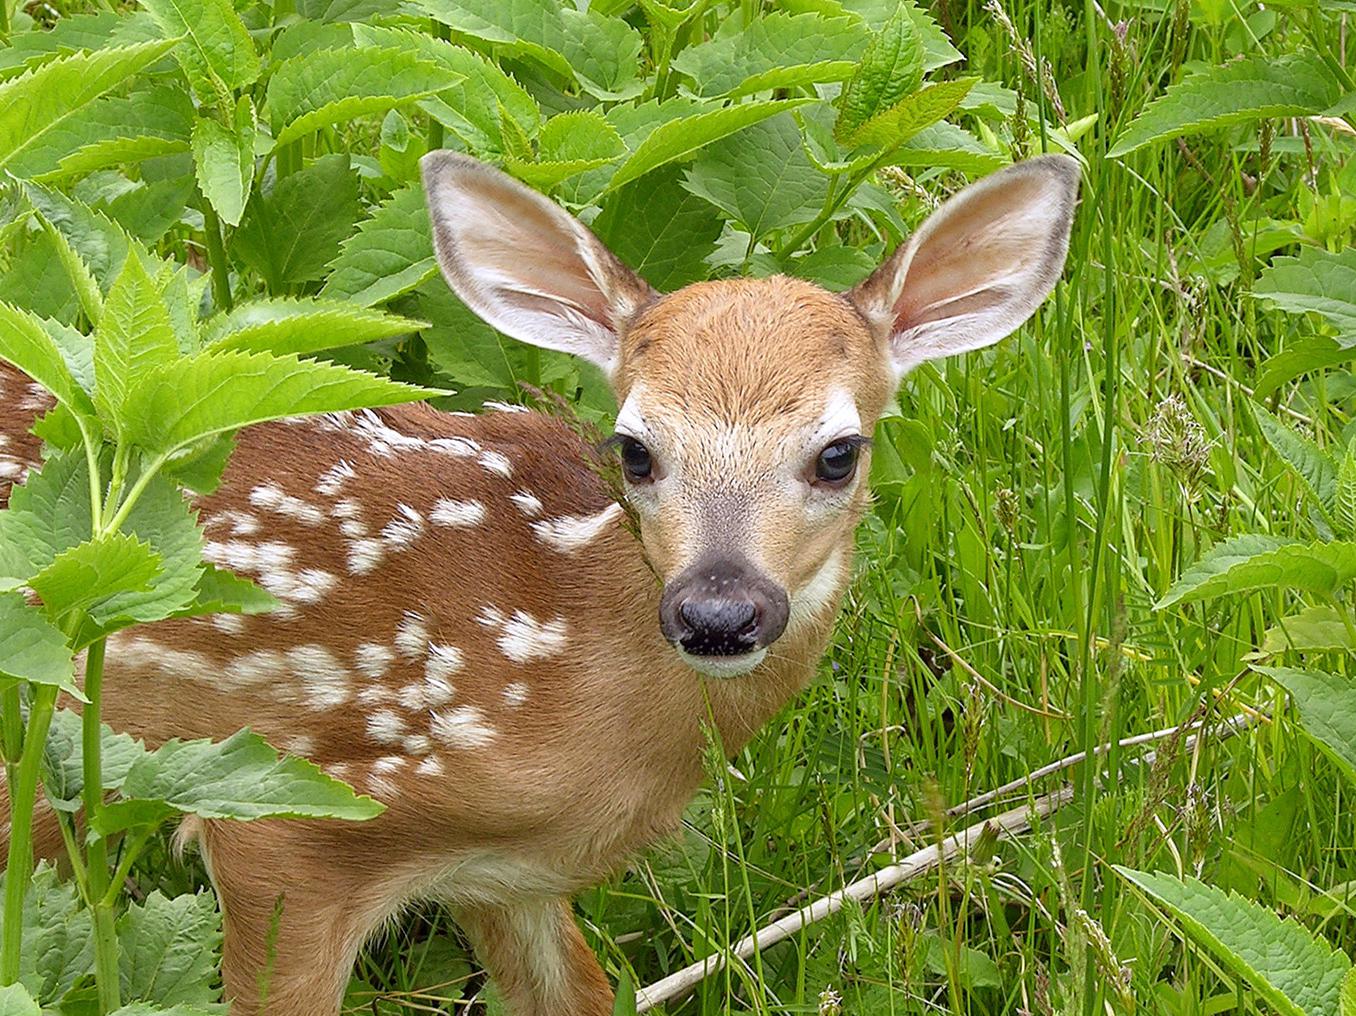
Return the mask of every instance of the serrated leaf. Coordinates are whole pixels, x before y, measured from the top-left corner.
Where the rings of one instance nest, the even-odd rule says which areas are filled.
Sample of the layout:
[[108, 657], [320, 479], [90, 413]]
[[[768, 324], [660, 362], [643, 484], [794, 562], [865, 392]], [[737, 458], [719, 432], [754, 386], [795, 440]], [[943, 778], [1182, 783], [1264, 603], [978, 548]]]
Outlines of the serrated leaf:
[[685, 186], [691, 193], [706, 199], [744, 227], [756, 240], [777, 229], [812, 219], [824, 206], [830, 180], [813, 166], [805, 152], [796, 122], [788, 115], [780, 115], [744, 129], [703, 148], [686, 174]]
[[29, 606], [18, 591], [0, 592], [0, 677], [58, 687], [79, 698], [84, 699], [75, 683], [72, 655], [62, 632], [48, 621], [39, 609]]
[[688, 157], [703, 147], [784, 111], [795, 108], [815, 100], [805, 99], [763, 100], [724, 107], [661, 123], [649, 133], [612, 177], [608, 190], [614, 190], [663, 165]]
[[741, 95], [776, 88], [785, 88], [824, 82], [847, 80], [857, 68], [857, 63], [871, 36], [859, 17], [825, 17], [816, 13], [790, 14], [775, 12], [756, 18], [740, 29], [726, 32], [709, 41], [682, 50], [672, 61], [672, 67], [692, 80], [694, 91], [702, 96]]
[[237, 106], [233, 126], [228, 128], [214, 119], [200, 118], [193, 125], [192, 146], [197, 180], [200, 189], [221, 220], [233, 227], [240, 224], [252, 186], [254, 171], [254, 145], [256, 129], [254, 111], [248, 96], [242, 96]]
[[36, 570], [47, 566], [59, 553], [91, 538], [92, 528], [89, 476], [83, 451], [63, 450], [47, 457], [40, 469], [31, 471], [24, 484], [11, 490], [8, 510], [0, 513], [0, 542], [9, 542], [21, 548]]
[[277, 180], [271, 190], [253, 195], [241, 226], [232, 234], [230, 252], [265, 278], [272, 293], [279, 294], [289, 285], [321, 279], [326, 265], [338, 255], [341, 242], [350, 236], [361, 213], [356, 174], [350, 169], [347, 155], [329, 155], [316, 160], [304, 169]]
[[343, 301], [318, 298], [297, 299], [276, 298], [241, 304], [228, 313], [219, 315], [207, 323], [204, 338], [205, 348], [304, 355], [339, 347], [381, 340], [417, 331], [424, 323], [381, 311], [369, 309]]
[[106, 95], [88, 104], [15, 159], [11, 169], [16, 175], [46, 181], [188, 150], [194, 111], [191, 98], [183, 88], [156, 86], [126, 95]]
[[230, 0], [140, 0], [165, 35], [183, 40], [174, 48], [174, 56], [183, 69], [198, 100], [205, 105], [216, 105], [230, 100], [232, 91], [253, 83], [260, 75], [259, 60], [249, 33]]
[[126, 827], [123, 820], [131, 816], [140, 824], [150, 812], [146, 806], [154, 806], [163, 818], [177, 811], [216, 819], [309, 818], [371, 819], [384, 811], [383, 806], [370, 798], [357, 796], [348, 786], [330, 777], [311, 762], [291, 755], [282, 757], [258, 735], [243, 729], [222, 742], [171, 740], [133, 764], [123, 783], [122, 794], [127, 800], [111, 802], [98, 826], [105, 835]]
[[97, 281], [88, 267], [63, 233], [38, 213], [38, 217], [48, 235], [76, 295], [86, 320], [96, 324], [101, 317], [103, 297]]
[[40, 1016], [40, 1008], [37, 1001], [31, 996], [22, 984], [12, 984], [0, 987], [0, 1016]]
[[1260, 672], [1269, 676], [1289, 692], [1299, 712], [1304, 730], [1345, 773], [1351, 780], [1356, 780], [1356, 680], [1321, 671], [1271, 667], [1254, 667]]
[[1185, 571], [1156, 605], [1156, 609], [1226, 594], [1243, 593], [1265, 588], [1279, 588], [1331, 594], [1356, 576], [1356, 543], [1340, 542], [1295, 543], [1261, 535], [1242, 535], [1223, 541]]
[[414, 52], [383, 47], [351, 49], [326, 49], [300, 55], [281, 62], [270, 78], [267, 93], [267, 104], [278, 145], [283, 145], [325, 126], [349, 122], [359, 116], [380, 113], [451, 88], [462, 78], [442, 64], [427, 60]]
[[1311, 439], [1301, 435], [1281, 422], [1260, 406], [1254, 404], [1253, 411], [1263, 435], [1274, 450], [1316, 498], [1325, 512], [1331, 511], [1334, 501], [1337, 478], [1337, 465], [1330, 455], [1317, 446]]
[[179, 355], [178, 343], [158, 288], [137, 254], [131, 253], [110, 289], [94, 338], [93, 360], [96, 380], [95, 403], [106, 426], [117, 432], [121, 430], [121, 412], [129, 393], [152, 368], [168, 363]]
[[1266, 118], [1300, 116], [1322, 113], [1336, 102], [1342, 93], [1339, 85], [1319, 58], [1309, 53], [1292, 53], [1279, 56], [1259, 55], [1240, 59], [1193, 74], [1173, 85], [1130, 123], [1107, 154], [1117, 158], [1150, 144], [1205, 130]]
[[922, 36], [908, 8], [901, 3], [870, 40], [855, 72], [841, 94], [838, 105], [839, 113], [834, 129], [835, 136], [844, 142], [853, 137], [859, 129], [877, 115], [895, 105], [918, 88], [922, 81], [924, 54]]
[[1353, 626], [1351, 618], [1342, 611], [1329, 606], [1311, 606], [1280, 621], [1265, 633], [1260, 649], [1263, 655], [1272, 655], [1288, 650], [1317, 652], [1356, 651], [1356, 642], [1352, 634]]
[[57, 128], [84, 106], [151, 64], [169, 50], [174, 41], [167, 40], [128, 46], [112, 47], [53, 60], [0, 85], [0, 168], [7, 168], [16, 157]]
[[162, 34], [151, 18], [143, 12], [127, 13], [109, 10], [96, 13], [67, 13], [42, 31], [12, 31], [5, 49], [0, 49], [0, 69], [5, 77], [11, 77], [25, 69], [30, 69], [59, 56], [69, 55], [80, 51], [160, 40]]
[[129, 399], [125, 412], [127, 438], [153, 453], [168, 453], [219, 433], [270, 420], [297, 415], [380, 406], [413, 401], [442, 393], [393, 382], [348, 368], [286, 356], [227, 351], [208, 351], [166, 365], [150, 373]]
[[1333, 519], [1345, 536], [1356, 536], [1356, 440], [1347, 449], [1339, 467], [1336, 479], [1333, 499], [1332, 514]]
[[525, 57], [567, 78], [573, 78], [573, 68], [560, 52], [565, 46], [565, 29], [559, 5], [549, 0], [413, 0], [412, 6], [463, 35], [491, 44], [501, 55]]
[[1340, 1016], [1356, 1016], [1356, 968], [1352, 969], [1344, 979], [1340, 994]]
[[909, 140], [925, 128], [933, 125], [952, 112], [979, 79], [975, 76], [928, 84], [873, 116], [847, 136], [848, 143], [855, 145], [871, 145], [883, 148], [892, 148]]
[[321, 297], [349, 300], [367, 307], [386, 302], [413, 289], [438, 270], [432, 251], [431, 229], [422, 188], [416, 182], [395, 192], [358, 226], [357, 232], [345, 240], [320, 293]]
[[[19, 985], [39, 1001], [53, 1003], [62, 997], [78, 979], [89, 973], [93, 958], [93, 930], [88, 911], [81, 907], [74, 884], [58, 880], [53, 869], [43, 863], [34, 874], [25, 893], [23, 916], [23, 948], [20, 955]], [[0, 1011], [31, 1012], [27, 1008], [7, 1011], [0, 1003]]]
[[92, 418], [95, 413], [93, 402], [77, 382], [57, 345], [38, 317], [0, 302], [0, 358], [12, 364], [50, 392], [62, 403], [81, 416]]
[[222, 940], [221, 919], [214, 895], [208, 892], [168, 898], [156, 889], [141, 903], [132, 903], [116, 923], [120, 950], [119, 965], [123, 998], [153, 1001], [159, 1006], [186, 1004], [206, 1005], [218, 1001], [219, 993], [213, 986], [217, 979], [217, 954]]
[[1356, 359], [1356, 336], [1350, 336], [1345, 343], [1331, 338], [1323, 337], [1303, 339], [1288, 346], [1285, 350], [1263, 361], [1254, 389], [1255, 397], [1260, 400], [1268, 398], [1283, 386], [1301, 375], [1340, 365]]
[[257, 614], [270, 612], [278, 607], [279, 602], [274, 596], [251, 581], [210, 565], [204, 565], [200, 572], [193, 602], [173, 616], [180, 617], [201, 616], [222, 613]]
[[25, 181], [20, 185], [25, 196], [39, 214], [62, 234], [98, 282], [105, 293], [123, 266], [130, 250], [136, 250], [149, 263], [154, 263], [151, 255], [122, 228], [104, 213], [56, 189]]
[[599, 238], [628, 265], [661, 292], [668, 292], [707, 277], [705, 260], [714, 250], [722, 229], [722, 220], [711, 203], [684, 189], [680, 182], [681, 170], [675, 165], [657, 171], [611, 194], [592, 225]]
[[583, 11], [566, 6], [560, 11], [565, 34], [560, 49], [583, 89], [595, 99], [609, 101], [623, 100], [639, 94], [643, 86], [639, 79], [641, 53], [644, 47], [643, 36], [622, 19], [600, 13], [596, 4]]
[[1232, 892], [1228, 893], [1192, 878], [1180, 879], [1166, 874], [1142, 872], [1116, 865], [1114, 870], [1141, 889], [1181, 922], [1188, 934], [1242, 978], [1275, 1009], [1291, 1016], [1338, 1016], [1338, 993], [1352, 961], [1306, 928]]
[[[78, 812], [82, 806], [83, 776], [82, 720], [78, 713], [59, 708], [54, 713], [44, 752], [43, 787], [49, 801], [57, 810], [69, 813]], [[100, 779], [104, 790], [118, 789], [134, 762], [146, 753], [145, 745], [128, 734], [115, 732], [106, 724], [101, 724]], [[112, 665], [117, 666], [116, 654], [109, 657]]]
[[952, 169], [974, 176], [985, 175], [1007, 164], [1007, 159], [984, 145], [979, 139], [962, 128], [943, 120], [923, 129], [899, 147], [892, 150], [886, 162], [891, 165], [929, 169], [944, 168]]
[[147, 544], [126, 533], [112, 533], [83, 543], [64, 551], [27, 582], [39, 596], [50, 618], [55, 621], [68, 612], [88, 610], [97, 622], [100, 616], [98, 606], [101, 601], [120, 593], [146, 591], [161, 571], [161, 557]]
[[567, 178], [610, 163], [625, 153], [626, 149], [618, 133], [602, 114], [594, 110], [582, 110], [558, 114], [543, 125], [538, 137], [537, 160], [507, 159], [504, 165], [505, 170], [537, 189], [549, 189]]
[[1278, 309], [1292, 313], [1312, 312], [1319, 315], [1346, 337], [1347, 346], [1356, 341], [1356, 247], [1334, 253], [1306, 246], [1297, 257], [1279, 257], [1260, 274], [1253, 293]]

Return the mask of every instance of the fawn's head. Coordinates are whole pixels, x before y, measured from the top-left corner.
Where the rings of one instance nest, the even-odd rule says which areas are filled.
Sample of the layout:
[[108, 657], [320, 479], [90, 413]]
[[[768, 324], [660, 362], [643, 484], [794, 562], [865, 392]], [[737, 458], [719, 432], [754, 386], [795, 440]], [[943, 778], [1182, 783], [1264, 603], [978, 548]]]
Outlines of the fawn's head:
[[734, 676], [754, 668], [787, 628], [824, 615], [845, 583], [853, 530], [866, 505], [870, 434], [903, 375], [922, 362], [994, 344], [1022, 324], [1051, 291], [1064, 265], [1078, 181], [1076, 162], [1053, 155], [1012, 166], [965, 189], [940, 208], [866, 280], [844, 295], [789, 277], [709, 281], [661, 295], [623, 264], [582, 223], [545, 198], [483, 163], [448, 151], [426, 155], [422, 164], [439, 262], [450, 285], [471, 309], [499, 331], [536, 346], [578, 354], [606, 372], [620, 404], [614, 439], [647, 555], [664, 584], [660, 615], [661, 630], [687, 662], [707, 675]]

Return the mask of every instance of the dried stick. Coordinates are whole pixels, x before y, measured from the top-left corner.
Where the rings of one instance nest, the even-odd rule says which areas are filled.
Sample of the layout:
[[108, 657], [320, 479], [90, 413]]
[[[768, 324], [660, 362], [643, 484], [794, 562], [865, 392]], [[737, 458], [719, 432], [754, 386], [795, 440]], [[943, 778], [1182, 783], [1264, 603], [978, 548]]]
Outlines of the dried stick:
[[704, 979], [724, 969], [731, 959], [746, 960], [756, 953], [790, 937], [802, 929], [841, 910], [848, 900], [865, 901], [874, 898], [964, 852], [985, 833], [1008, 837], [1027, 831], [1034, 816], [1045, 818], [1073, 798], [1072, 788], [1065, 787], [1036, 799], [1028, 804], [975, 824], [935, 844], [919, 850], [895, 864], [880, 870], [769, 924], [741, 940], [729, 951], [707, 957], [638, 991], [638, 1012], [646, 1012], [660, 1004], [685, 995]]

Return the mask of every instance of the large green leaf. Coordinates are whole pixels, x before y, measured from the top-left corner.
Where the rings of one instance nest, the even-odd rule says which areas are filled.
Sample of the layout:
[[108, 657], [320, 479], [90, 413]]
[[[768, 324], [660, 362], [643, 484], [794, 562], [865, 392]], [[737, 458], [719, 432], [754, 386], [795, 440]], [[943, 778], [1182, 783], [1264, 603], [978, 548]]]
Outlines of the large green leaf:
[[1117, 158], [1149, 144], [1208, 129], [1222, 127], [1263, 118], [1301, 116], [1321, 113], [1337, 102], [1341, 94], [1340, 86], [1319, 57], [1305, 53], [1292, 53], [1279, 56], [1259, 55], [1239, 59], [1189, 75], [1173, 86], [1127, 126], [1107, 155]]
[[144, 592], [162, 571], [160, 556], [146, 543], [127, 533], [113, 533], [78, 545], [62, 552], [27, 583], [39, 596], [45, 609], [54, 621], [70, 611], [89, 610], [98, 618], [98, 604], [110, 597], [127, 592]]
[[40, 1016], [40, 1008], [38, 1002], [31, 996], [22, 983], [0, 987], [0, 1016]]
[[694, 194], [709, 201], [741, 225], [757, 240], [773, 230], [810, 220], [822, 209], [828, 192], [829, 178], [816, 169], [806, 154], [797, 124], [789, 114], [783, 114], [753, 125], [703, 148], [687, 173], [685, 187]]
[[[43, 787], [49, 801], [55, 809], [69, 813], [78, 812], [82, 806], [83, 774], [82, 722], [80, 714], [59, 708], [54, 714], [44, 753]], [[107, 724], [101, 724], [101, 784], [104, 790], [115, 790], [120, 787], [133, 763], [147, 753], [144, 745], [129, 735], [115, 732]], [[117, 666], [116, 655], [109, 659], [113, 667]]]
[[431, 229], [422, 188], [416, 183], [394, 192], [371, 216], [359, 224], [357, 232], [344, 241], [321, 292], [322, 297], [345, 299], [367, 307], [383, 303], [413, 289], [438, 270], [432, 250]]
[[328, 49], [302, 54], [282, 62], [272, 74], [267, 91], [267, 105], [279, 146], [326, 126], [348, 123], [357, 117], [384, 112], [413, 101], [446, 90], [463, 79], [442, 63], [425, 59], [416, 52], [385, 47], [368, 47], [355, 49]]
[[1331, 456], [1311, 440], [1284, 424], [1260, 406], [1253, 405], [1253, 411], [1260, 428], [1270, 445], [1303, 482], [1325, 511], [1330, 511], [1335, 499], [1338, 466]]
[[6, 989], [7, 996], [0, 996], [0, 1013], [23, 1013], [33, 1016], [36, 1010], [17, 994], [25, 989], [32, 997], [49, 1004], [58, 1001], [77, 980], [90, 972], [93, 961], [93, 929], [88, 909], [82, 908], [73, 882], [59, 880], [56, 871], [44, 864], [34, 873], [25, 896], [23, 916], [23, 947], [20, 959], [19, 984]]
[[1348, 344], [1356, 343], [1356, 248], [1347, 248], [1337, 254], [1313, 247], [1304, 247], [1297, 257], [1278, 257], [1261, 274], [1254, 288], [1254, 294], [1281, 310], [1293, 313], [1313, 312], [1319, 315], [1335, 328]]
[[182, 41], [175, 47], [174, 55], [182, 67], [196, 96], [203, 105], [218, 105], [230, 100], [232, 91], [253, 83], [259, 76], [260, 64], [249, 33], [230, 0], [141, 0], [142, 4], [167, 36], [179, 37]]
[[643, 87], [639, 78], [641, 53], [644, 47], [644, 37], [623, 19], [600, 13], [596, 4], [583, 11], [566, 6], [561, 11], [565, 34], [561, 51], [584, 90], [598, 100], [618, 100], [631, 98], [639, 94]]
[[838, 104], [839, 114], [833, 130], [841, 141], [849, 141], [862, 126], [918, 89], [922, 81], [924, 52], [922, 36], [908, 8], [900, 4], [879, 31], [873, 35], [851, 79], [841, 93]]
[[213, 119], [199, 118], [193, 126], [192, 145], [197, 181], [201, 191], [221, 219], [231, 226], [237, 226], [241, 221], [251, 189], [254, 175], [254, 146], [256, 127], [254, 111], [248, 96], [243, 96], [237, 105], [233, 123], [228, 127]]
[[616, 129], [597, 110], [581, 110], [558, 114], [543, 125], [538, 137], [537, 160], [507, 159], [504, 166], [507, 171], [532, 186], [544, 190], [553, 187], [566, 179], [610, 163], [625, 153], [626, 149]]
[[566, 32], [559, 5], [551, 0], [413, 0], [412, 5], [460, 34], [488, 43], [504, 55], [526, 57], [568, 78], [573, 77], [573, 68], [561, 53], [565, 46]]
[[151, 262], [151, 255], [120, 226], [104, 213], [56, 189], [25, 181], [21, 186], [25, 196], [42, 218], [60, 232], [105, 292], [122, 269], [130, 250], [137, 250], [146, 262]]
[[55, 58], [81, 51], [161, 40], [163, 34], [150, 16], [143, 12], [126, 13], [119, 11], [108, 10], [95, 13], [67, 13], [42, 30], [11, 32], [7, 40], [8, 45], [0, 50], [0, 71], [7, 78]]
[[228, 313], [217, 316], [207, 323], [204, 339], [207, 348], [303, 355], [334, 348], [386, 339], [417, 331], [424, 323], [381, 311], [369, 309], [346, 301], [317, 298], [296, 299], [276, 298], [240, 304]]
[[179, 354], [178, 343], [159, 288], [147, 272], [139, 256], [135, 252], [129, 255], [123, 268], [110, 289], [94, 338], [93, 360], [96, 382], [95, 402], [106, 425], [116, 431], [121, 431], [121, 412], [129, 393], [150, 370], [174, 360]]
[[172, 39], [128, 46], [114, 47], [74, 55], [54, 60], [0, 85], [0, 168], [7, 168], [14, 159], [28, 148], [40, 142], [47, 133], [56, 129], [83, 107], [152, 63], [167, 52], [173, 44]]
[[1303, 728], [1324, 751], [1337, 763], [1350, 779], [1356, 780], [1356, 680], [1322, 671], [1272, 667], [1256, 667], [1258, 671], [1272, 678], [1289, 692], [1299, 712]]
[[707, 277], [705, 260], [715, 249], [724, 223], [712, 203], [684, 189], [680, 182], [681, 168], [670, 165], [612, 193], [592, 225], [595, 232], [621, 259], [662, 293]]
[[59, 687], [78, 697], [83, 697], [75, 685], [73, 659], [63, 633], [47, 620], [39, 609], [28, 605], [19, 591], [0, 592], [0, 678], [25, 680], [33, 683]]
[[296, 415], [386, 405], [412, 401], [442, 393], [397, 383], [348, 368], [288, 356], [212, 350], [179, 360], [152, 372], [130, 397], [125, 412], [127, 438], [154, 453], [168, 453], [208, 437], [257, 423]]
[[1353, 634], [1353, 622], [1349, 613], [1333, 607], [1321, 605], [1308, 607], [1279, 621], [1265, 633], [1260, 649], [1261, 654], [1270, 655], [1289, 650], [1313, 652], [1339, 652], [1356, 653], [1356, 638]]
[[214, 986], [217, 979], [217, 952], [222, 941], [221, 920], [214, 895], [209, 892], [167, 897], [156, 889], [141, 903], [132, 903], [117, 922], [122, 997], [129, 1000], [153, 1001], [159, 1006], [186, 1004], [208, 1005], [219, 1000], [219, 992]]
[[107, 167], [187, 150], [193, 115], [192, 100], [182, 88], [158, 85], [126, 95], [106, 95], [86, 105], [14, 158], [10, 168], [15, 175], [43, 180], [90, 172]]
[[304, 169], [277, 180], [270, 191], [254, 194], [240, 227], [233, 234], [230, 247], [232, 254], [264, 277], [271, 292], [280, 296], [289, 286], [322, 278], [326, 265], [338, 255], [341, 242], [352, 234], [354, 224], [361, 214], [357, 178], [345, 155], [329, 155], [316, 160]]
[[269, 612], [277, 608], [279, 601], [269, 593], [249, 580], [211, 565], [205, 565], [200, 569], [194, 601], [174, 615], [178, 617], [198, 616], [222, 613], [256, 614]]
[[953, 111], [979, 79], [974, 77], [965, 77], [943, 82], [930, 83], [873, 116], [849, 135], [847, 141], [853, 145], [871, 145], [883, 148], [892, 148], [909, 140], [925, 128], [935, 124]]
[[692, 79], [694, 92], [706, 96], [730, 94], [736, 96], [765, 90], [847, 79], [853, 74], [870, 35], [861, 19], [849, 16], [825, 17], [814, 12], [794, 15], [777, 11], [755, 19], [745, 27], [736, 27], [736, 21], [726, 22], [730, 27], [707, 42], [682, 50], [672, 61], [673, 68]]
[[946, 121], [941, 121], [924, 128], [903, 144], [892, 150], [886, 160], [886, 164], [925, 169], [948, 168], [974, 176], [985, 175], [1008, 163], [1008, 159], [1003, 155], [995, 152], [966, 130]]
[[244, 729], [222, 742], [172, 740], [134, 763], [122, 784], [123, 800], [110, 803], [98, 824], [101, 832], [110, 833], [130, 825], [162, 820], [178, 811], [216, 819], [253, 819], [283, 817], [363, 820], [373, 818], [385, 809], [373, 799], [357, 796], [350, 787], [330, 777], [312, 763], [295, 756], [280, 757], [260, 736]]
[[0, 358], [17, 367], [48, 390], [61, 402], [82, 416], [94, 417], [94, 404], [72, 374], [61, 351], [41, 321], [33, 315], [4, 303], [0, 303]]
[[784, 111], [815, 101], [811, 99], [786, 99], [754, 101], [720, 108], [664, 122], [653, 128], [612, 177], [609, 188], [614, 190], [665, 164], [688, 157], [705, 146]]
[[67, 450], [50, 455], [39, 469], [30, 472], [24, 485], [11, 489], [8, 511], [0, 513], [0, 542], [7, 541], [19, 547], [32, 564], [34, 572], [46, 566], [60, 553], [89, 539], [92, 534], [92, 524], [89, 479], [85, 456], [80, 450]]
[[1296, 543], [1261, 535], [1244, 535], [1225, 540], [1186, 570], [1155, 607], [1161, 609], [1175, 604], [1268, 588], [1294, 589], [1330, 595], [1356, 577], [1356, 542]]
[[1190, 937], [1210, 950], [1224, 965], [1249, 982], [1252, 989], [1274, 1009], [1289, 1016], [1338, 1016], [1340, 984], [1352, 965], [1351, 960], [1300, 925], [1232, 892], [1228, 893], [1192, 878], [1180, 879], [1167, 874], [1142, 872], [1116, 865], [1115, 870], [1179, 920]]

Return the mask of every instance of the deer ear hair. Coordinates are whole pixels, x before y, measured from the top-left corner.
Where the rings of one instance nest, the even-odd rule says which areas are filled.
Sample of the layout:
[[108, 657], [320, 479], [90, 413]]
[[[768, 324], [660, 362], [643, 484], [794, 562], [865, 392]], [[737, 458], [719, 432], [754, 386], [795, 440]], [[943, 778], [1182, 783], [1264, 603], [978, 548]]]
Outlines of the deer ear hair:
[[856, 307], [888, 339], [889, 359], [900, 377], [922, 362], [992, 345], [1008, 335], [1028, 319], [1054, 288], [1065, 263], [1080, 177], [1079, 163], [1067, 156], [1047, 155], [1010, 166], [960, 191], [929, 217], [908, 241], [848, 295]]
[[420, 160], [438, 262], [449, 285], [477, 315], [504, 334], [540, 347], [572, 353], [594, 362], [610, 376], [617, 367], [621, 335], [630, 319], [658, 294], [618, 259], [584, 224], [538, 193], [485, 163], [455, 152], [433, 151]]

